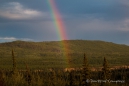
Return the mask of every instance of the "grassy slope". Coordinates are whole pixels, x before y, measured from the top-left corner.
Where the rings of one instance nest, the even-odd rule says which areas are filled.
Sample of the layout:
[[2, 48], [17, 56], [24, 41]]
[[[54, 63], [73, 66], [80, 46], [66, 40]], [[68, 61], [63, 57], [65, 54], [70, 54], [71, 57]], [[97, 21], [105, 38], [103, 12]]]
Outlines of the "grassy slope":
[[[92, 66], [101, 66], [103, 61], [103, 57], [105, 56], [111, 65], [129, 65], [128, 60], [129, 62], [129, 46], [116, 44], [110, 42], [98, 41], [79, 40], [70, 40], [68, 41], [60, 41], [42, 42], [30, 42], [18, 41], [6, 43], [1, 43], [0, 46], [0, 68], [10, 68], [12, 67], [11, 50], [14, 49], [17, 62], [17, 67], [21, 69], [21, 68], [25, 68], [24, 63], [25, 61], [30, 67], [31, 68], [43, 68], [58, 67], [62, 68], [67, 67], [77, 67], [82, 66], [83, 54], [84, 53], [86, 53], [89, 60], [89, 64]], [[68, 49], [69, 61], [64, 57], [63, 50], [64, 47], [60, 44], [65, 43], [67, 46], [68, 44]]]

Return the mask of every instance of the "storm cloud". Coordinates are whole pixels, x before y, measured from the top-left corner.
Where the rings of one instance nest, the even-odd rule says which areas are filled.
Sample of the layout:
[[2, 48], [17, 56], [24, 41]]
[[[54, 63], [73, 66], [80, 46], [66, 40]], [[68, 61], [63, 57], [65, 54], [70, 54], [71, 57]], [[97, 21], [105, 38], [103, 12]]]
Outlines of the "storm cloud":
[[[56, 6], [62, 18], [62, 22], [64, 23], [68, 40], [72, 39], [97, 40], [111, 41], [112, 42], [129, 45], [129, 1], [127, 0], [110, 0], [106, 1], [100, 0], [55, 0]], [[50, 41], [59, 40], [59, 34], [54, 24], [55, 22], [53, 19], [51, 10], [49, 2], [46, 0], [38, 0], [34, 1], [30, 0], [5, 0], [7, 1], [2, 0], [0, 4], [0, 42], [4, 42], [16, 40], [22, 40], [27, 39], [35, 41]]]

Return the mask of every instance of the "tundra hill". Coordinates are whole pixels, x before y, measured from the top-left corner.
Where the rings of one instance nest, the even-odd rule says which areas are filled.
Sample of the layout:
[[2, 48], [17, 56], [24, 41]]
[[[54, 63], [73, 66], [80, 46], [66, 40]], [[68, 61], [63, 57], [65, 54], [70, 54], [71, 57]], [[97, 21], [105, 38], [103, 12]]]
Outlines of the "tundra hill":
[[66, 43], [64, 44], [68, 46], [68, 48], [69, 52], [70, 50], [69, 54], [71, 52], [75, 53], [73, 52], [79, 52], [77, 53], [82, 52], [84, 53], [88, 52], [103, 53], [105, 53], [110, 52], [108, 53], [115, 52], [120, 52], [118, 53], [125, 52], [129, 52], [129, 46], [125, 45], [117, 44], [111, 42], [97, 41], [80, 40], [79, 40], [65, 40], [65, 42], [63, 41], [52, 41], [48, 42], [50, 41], [46, 42], [33, 42], [17, 41], [5, 43], [0, 43], [0, 51], [9, 51], [7, 50], [12, 49], [16, 50], [18, 49], [26, 51], [26, 50], [29, 51], [37, 51], [34, 53], [39, 52], [64, 52], [62, 51], [64, 47], [63, 47], [62, 43]]
[[[83, 55], [85, 52], [89, 60], [89, 63], [93, 65], [101, 65], [103, 60], [103, 57], [108, 57], [109, 63], [112, 65], [127, 65], [129, 60], [129, 46], [120, 44], [116, 44], [111, 42], [100, 41], [82, 40], [64, 40], [62, 41], [57, 41], [39, 42], [33, 42], [17, 41], [4, 43], [0, 43], [0, 54], [1, 62], [0, 64], [6, 64], [4, 63], [5, 61], [8, 62], [5, 66], [11, 64], [11, 53], [12, 49], [13, 49], [17, 58], [17, 61], [19, 61], [19, 64], [22, 65], [22, 61], [25, 60], [26, 60], [29, 65], [36, 64], [37, 66], [41, 64], [53, 67], [52, 63], [53, 64], [61, 67], [64, 65], [67, 65], [67, 62], [73, 66], [71, 67], [77, 67], [82, 65]], [[70, 59], [65, 58], [64, 56], [64, 52], [67, 52], [69, 57], [68, 58]], [[67, 51], [64, 51], [65, 46], [64, 48], [63, 44], [67, 45]], [[35, 69], [34, 65], [33, 66]], [[9, 60], [8, 58], [9, 56]], [[41, 68], [43, 68], [42, 66]], [[69, 61], [66, 61], [67, 60]]]

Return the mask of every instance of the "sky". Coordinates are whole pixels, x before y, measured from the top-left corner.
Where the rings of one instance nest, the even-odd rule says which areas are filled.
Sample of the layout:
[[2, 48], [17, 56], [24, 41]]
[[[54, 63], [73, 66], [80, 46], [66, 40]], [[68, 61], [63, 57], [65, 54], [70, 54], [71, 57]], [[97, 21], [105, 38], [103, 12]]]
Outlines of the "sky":
[[[65, 27], [65, 32], [64, 32], [67, 36], [67, 40], [99, 40], [117, 43], [118, 44], [124, 44], [129, 45], [129, 0], [52, 0], [55, 2], [57, 10], [58, 10], [60, 15], [62, 19], [62, 21]], [[55, 21], [53, 19], [51, 10], [50, 5], [47, 0], [1, 0], [0, 3], [0, 42], [9, 42], [17, 40], [30, 41], [60, 41], [60, 36], [58, 31], [54, 24]]]

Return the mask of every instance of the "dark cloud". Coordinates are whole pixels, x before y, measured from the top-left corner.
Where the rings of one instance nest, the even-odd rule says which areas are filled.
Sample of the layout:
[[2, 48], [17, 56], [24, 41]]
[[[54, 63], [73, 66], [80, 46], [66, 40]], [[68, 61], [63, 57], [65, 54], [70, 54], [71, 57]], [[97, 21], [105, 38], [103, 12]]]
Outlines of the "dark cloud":
[[[108, 20], [119, 20], [127, 18], [129, 18], [129, 5], [119, 0], [110, 0], [106, 1], [100, 0], [80, 0], [82, 1], [74, 0], [75, 1], [69, 0], [54, 0], [57, 2], [55, 2], [60, 12], [63, 16], [67, 16], [68, 18], [68, 16], [72, 17], [77, 18], [81, 16], [86, 19], [87, 17], [102, 18]], [[24, 6], [26, 8], [30, 8], [30, 9], [38, 11], [43, 13], [46, 12], [47, 12], [47, 15], [51, 15], [50, 13], [51, 9], [49, 5], [51, 5], [47, 2], [49, 1], [36, 0], [38, 1], [31, 0], [33, 1], [19, 0], [12, 0], [13, 2], [17, 2]], [[8, 0], [6, 1], [2, 1], [1, 5], [6, 4], [11, 2], [11, 0]], [[39, 17], [41, 18], [37, 18], [39, 19], [43, 19], [43, 16]], [[127, 3], [127, 0], [123, 0], [126, 1]]]
[[0, 22], [2, 22], [7, 21], [5, 22], [10, 21], [30, 21], [28, 20], [33, 21], [37, 21], [46, 20], [50, 19], [47, 12], [43, 12], [30, 8], [25, 7], [25, 6], [18, 2], [11, 2], [4, 4], [0, 9], [0, 17], [1, 21]]
[[[108, 1], [100, 0], [55, 0], [56, 6], [59, 11], [59, 12], [66, 27], [66, 33], [69, 39], [80, 39], [97, 40], [101, 40], [110, 41], [118, 43], [122, 43], [129, 44], [129, 41], [127, 41], [129, 37], [129, 5], [129, 1], [127, 0], [122, 0], [124, 1], [118, 0], [106, 0]], [[6, 41], [10, 40], [25, 39], [34, 39], [34, 41], [59, 40], [59, 34], [55, 25], [55, 22], [52, 15], [50, 5], [48, 1], [49, 0], [2, 0], [0, 4], [0, 40]]]
[[61, 12], [64, 12], [62, 13], [67, 14], [75, 17], [75, 18], [82, 15], [82, 16], [84, 15], [90, 17], [98, 18], [102, 18], [106, 20], [119, 20], [127, 18], [129, 18], [129, 5], [125, 4], [124, 4], [119, 0], [110, 0], [106, 1], [102, 0], [89, 0], [73, 1], [69, 0], [68, 2], [68, 0], [62, 1], [57, 0], [58, 7], [62, 7], [60, 8], [59, 8]]

